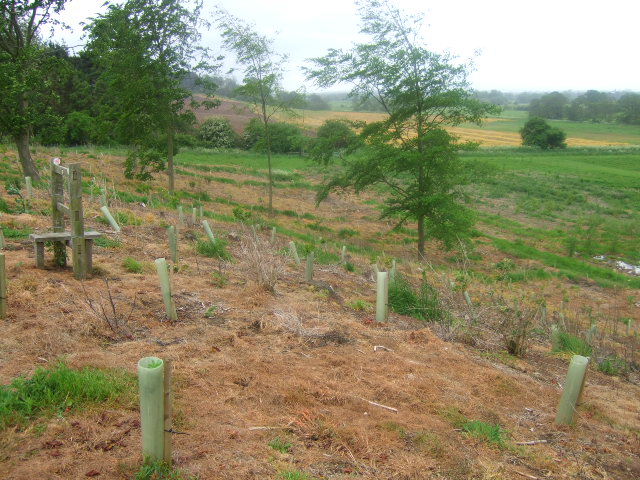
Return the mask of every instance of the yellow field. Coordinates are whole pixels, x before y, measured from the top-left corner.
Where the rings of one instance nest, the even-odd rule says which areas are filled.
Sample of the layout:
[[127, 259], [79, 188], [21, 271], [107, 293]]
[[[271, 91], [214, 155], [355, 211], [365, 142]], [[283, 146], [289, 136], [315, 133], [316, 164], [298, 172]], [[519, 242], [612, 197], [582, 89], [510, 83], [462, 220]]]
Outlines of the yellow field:
[[[354, 121], [358, 120], [368, 122], [382, 120], [386, 115], [380, 113], [324, 111], [316, 111], [300, 110], [295, 118], [281, 117], [280, 120], [295, 123], [306, 129], [316, 130], [325, 121], [329, 119], [345, 119]], [[451, 127], [447, 129], [462, 140], [478, 142], [483, 146], [517, 146], [521, 144], [521, 138], [519, 134], [514, 132], [504, 132], [483, 128], [461, 127]], [[622, 142], [602, 141], [583, 138], [569, 137], [566, 142], [570, 146], [595, 146], [626, 145]], [[489, 123], [500, 121], [500, 118], [487, 118], [484, 122]]]

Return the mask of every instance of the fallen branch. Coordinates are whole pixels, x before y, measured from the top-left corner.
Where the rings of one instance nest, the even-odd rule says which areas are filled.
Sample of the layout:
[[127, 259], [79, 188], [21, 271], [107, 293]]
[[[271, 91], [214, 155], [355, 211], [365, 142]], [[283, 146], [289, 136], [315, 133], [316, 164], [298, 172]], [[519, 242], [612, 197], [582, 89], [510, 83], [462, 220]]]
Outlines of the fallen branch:
[[514, 472], [524, 477], [528, 478], [532, 480], [539, 480], [539, 478], [531, 475], [520, 472], [521, 471], [514, 470]]
[[391, 411], [395, 413], [398, 413], [398, 409], [368, 400], [364, 398], [360, 397], [357, 397], [364, 401], [374, 406], [375, 406]]
[[520, 442], [517, 442], [514, 444], [519, 445], [534, 445], [539, 444], [548, 443], [548, 440], [543, 440], [545, 439], [541, 440], [536, 440]]

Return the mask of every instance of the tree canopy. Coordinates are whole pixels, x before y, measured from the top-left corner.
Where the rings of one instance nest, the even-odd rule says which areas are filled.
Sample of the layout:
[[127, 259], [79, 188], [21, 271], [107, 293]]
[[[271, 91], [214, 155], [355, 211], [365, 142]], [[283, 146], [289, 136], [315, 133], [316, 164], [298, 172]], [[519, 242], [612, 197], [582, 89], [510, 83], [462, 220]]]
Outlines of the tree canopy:
[[40, 34], [43, 27], [54, 22], [52, 15], [60, 12], [64, 7], [67, 0], [10, 0], [0, 2], [0, 89], [3, 93], [0, 97], [0, 131], [9, 134], [16, 144], [21, 165], [25, 176], [31, 176], [35, 181], [40, 178], [30, 153], [30, 141], [34, 127], [52, 115], [48, 98], [52, 92], [52, 78], [50, 73], [58, 69], [58, 62], [56, 58], [48, 55], [42, 42]]
[[533, 117], [528, 120], [520, 131], [523, 146], [535, 146], [543, 149], [566, 148], [566, 142], [565, 144], [566, 134], [558, 128], [550, 126], [543, 118], [537, 117]]
[[467, 78], [470, 66], [457, 63], [450, 54], [429, 51], [419, 33], [423, 17], [407, 15], [385, 0], [365, 0], [357, 3], [361, 21], [361, 32], [369, 41], [357, 44], [347, 51], [332, 49], [323, 57], [312, 59], [313, 65], [307, 71], [307, 76], [323, 88], [343, 82], [352, 84], [351, 94], [364, 100], [374, 99], [387, 114], [384, 119], [367, 124], [359, 133], [364, 147], [348, 159], [342, 172], [327, 180], [317, 199], [321, 201], [335, 188], [354, 188], [357, 192], [373, 185], [384, 185], [388, 191], [382, 216], [396, 218], [398, 226], [410, 221], [418, 222], [418, 253], [423, 254], [427, 234], [450, 247], [459, 239], [468, 238], [473, 224], [471, 211], [463, 205], [464, 193], [460, 187], [473, 178], [457, 154], [458, 150], [475, 146], [468, 143], [461, 143], [444, 128], [467, 122], [480, 123], [488, 114], [497, 113], [497, 107], [477, 100], [472, 94]]
[[[209, 62], [208, 51], [198, 46], [200, 35], [198, 28], [203, 25], [201, 18], [202, 1], [185, 2], [178, 0], [128, 0], [122, 4], [110, 5], [106, 13], [95, 18], [87, 28], [89, 36], [88, 52], [103, 72], [98, 81], [102, 94], [102, 115], [113, 122], [118, 139], [132, 147], [126, 166], [127, 175], [143, 179], [149, 177], [151, 172], [163, 170], [167, 158], [169, 169], [169, 190], [174, 189], [173, 170], [174, 136], [177, 127], [195, 122], [195, 117], [190, 108], [198, 105], [190, 91], [183, 87], [182, 83], [190, 72], [211, 71], [216, 67]], [[209, 107], [215, 106], [215, 100], [209, 99], [204, 102]], [[164, 138], [166, 143], [162, 149], [157, 138]], [[215, 85], [208, 85], [210, 92]]]

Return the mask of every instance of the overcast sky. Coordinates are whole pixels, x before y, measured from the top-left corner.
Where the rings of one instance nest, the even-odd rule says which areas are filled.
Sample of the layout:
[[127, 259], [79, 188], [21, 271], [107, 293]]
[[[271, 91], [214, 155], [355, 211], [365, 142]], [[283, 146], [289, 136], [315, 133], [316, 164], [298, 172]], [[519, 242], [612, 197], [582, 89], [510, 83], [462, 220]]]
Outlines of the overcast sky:
[[[510, 0], [395, 0], [401, 8], [424, 13], [428, 26], [424, 32], [429, 48], [436, 51], [447, 50], [463, 58], [474, 57], [476, 69], [471, 78], [474, 88], [481, 90], [495, 89], [509, 91], [588, 90], [640, 90], [639, 32], [640, 0], [538, 0], [534, 1]], [[290, 57], [285, 83], [287, 89], [299, 88], [305, 79], [298, 69], [307, 58], [321, 56], [330, 48], [348, 48], [358, 37], [358, 20], [352, 0], [327, 0], [310, 2], [302, 0], [204, 0], [208, 15], [217, 3], [235, 15], [255, 24], [257, 31], [276, 37], [276, 48]], [[61, 16], [75, 31], [55, 34], [69, 45], [82, 44], [80, 22], [100, 11], [104, 0], [71, 0]], [[204, 42], [215, 49], [219, 44], [219, 38], [214, 29], [204, 34]], [[307, 91], [317, 90], [311, 85], [307, 85]]]

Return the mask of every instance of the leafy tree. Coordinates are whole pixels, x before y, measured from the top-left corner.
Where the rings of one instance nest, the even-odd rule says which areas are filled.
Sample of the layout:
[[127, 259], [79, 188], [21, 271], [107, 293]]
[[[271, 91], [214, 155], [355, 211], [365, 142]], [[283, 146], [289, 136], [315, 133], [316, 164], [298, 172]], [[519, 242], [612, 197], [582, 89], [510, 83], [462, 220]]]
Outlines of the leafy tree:
[[335, 156], [343, 160], [346, 156], [356, 151], [361, 145], [360, 139], [354, 130], [355, 126], [362, 126], [348, 120], [338, 119], [330, 119], [325, 121], [317, 131], [317, 137], [312, 143], [310, 154], [313, 159], [325, 165], [331, 163]]
[[471, 148], [472, 144], [460, 144], [444, 127], [467, 122], [480, 123], [486, 115], [498, 112], [497, 107], [477, 100], [471, 94], [467, 77], [469, 69], [466, 65], [455, 65], [452, 56], [429, 51], [418, 33], [423, 22], [422, 17], [408, 16], [384, 0], [365, 0], [357, 3], [361, 20], [361, 33], [369, 38], [369, 42], [357, 44], [349, 51], [331, 49], [325, 57], [313, 59], [314, 67], [308, 69], [308, 77], [324, 88], [342, 82], [352, 84], [351, 95], [365, 99], [375, 99], [387, 113], [386, 118], [366, 125], [359, 135], [365, 146], [348, 160], [343, 171], [327, 181], [317, 197], [320, 202], [335, 188], [353, 188], [357, 191], [376, 185], [385, 185], [387, 193], [382, 216], [398, 218], [398, 226], [412, 220], [418, 223], [418, 253], [423, 256], [427, 233], [450, 247], [470, 235], [473, 223], [472, 212], [463, 205], [464, 194], [460, 186], [471, 181], [472, 174], [456, 153], [462, 148]]
[[538, 99], [531, 100], [529, 112], [532, 117], [539, 117], [551, 119], [560, 119], [564, 118], [566, 105], [568, 104], [568, 100], [566, 96], [558, 92], [554, 92], [544, 95]]
[[569, 120], [580, 121], [588, 120], [594, 122], [608, 121], [612, 119], [615, 108], [615, 103], [609, 94], [594, 90], [590, 90], [583, 94], [573, 100], [567, 109], [567, 117]]
[[273, 48], [273, 39], [258, 33], [253, 26], [230, 14], [222, 8], [217, 9], [217, 21], [220, 28], [225, 48], [235, 53], [237, 63], [242, 67], [244, 76], [242, 85], [236, 89], [236, 95], [249, 101], [257, 108], [259, 114], [262, 143], [259, 148], [267, 154], [269, 211], [273, 215], [273, 188], [272, 159], [274, 135], [275, 124], [272, 120], [278, 112], [285, 112], [292, 113], [292, 106], [300, 101], [300, 96], [291, 97], [281, 88], [281, 81], [284, 65], [287, 57], [276, 52]]
[[640, 125], [640, 94], [636, 93], [625, 93], [618, 101], [618, 108], [620, 111], [619, 120], [623, 123], [633, 125]]
[[305, 108], [316, 111], [321, 110], [331, 110], [329, 103], [321, 96], [317, 94], [309, 94], [305, 100]]
[[199, 138], [204, 142], [207, 147], [212, 148], [232, 148], [238, 144], [237, 134], [233, 130], [228, 119], [221, 117], [208, 118], [199, 128], [198, 133]]
[[565, 144], [566, 134], [558, 128], [550, 126], [543, 118], [537, 117], [533, 117], [528, 120], [520, 131], [522, 139], [522, 144], [526, 146], [535, 146], [543, 149], [562, 148], [566, 148], [566, 142]]
[[55, 70], [58, 64], [55, 57], [47, 56], [40, 39], [40, 33], [43, 27], [54, 22], [52, 15], [62, 11], [67, 0], [5, 0], [0, 2], [0, 89], [3, 93], [0, 97], [0, 131], [10, 135], [16, 143], [19, 159], [25, 176], [30, 176], [37, 181], [40, 177], [30, 153], [30, 141], [35, 125], [44, 121], [51, 113], [45, 102], [51, 92], [51, 81], [43, 72]]
[[[127, 0], [122, 4], [110, 5], [106, 13], [95, 18], [87, 28], [89, 35], [88, 51], [102, 72], [98, 82], [103, 92], [101, 105], [103, 120], [114, 122], [114, 130], [119, 140], [132, 146], [126, 165], [126, 176], [142, 179], [150, 178], [152, 172], [163, 170], [167, 160], [170, 192], [174, 190], [174, 173], [175, 133], [181, 126], [193, 124], [195, 119], [192, 109], [202, 104], [210, 108], [218, 103], [208, 96], [203, 102], [196, 102], [192, 94], [182, 83], [190, 72], [206, 72], [214, 70], [207, 50], [199, 47], [202, 1], [185, 2], [180, 0]], [[205, 91], [210, 94], [216, 87], [210, 82], [206, 82]], [[160, 149], [156, 142], [158, 137], [166, 139], [164, 148]]]

